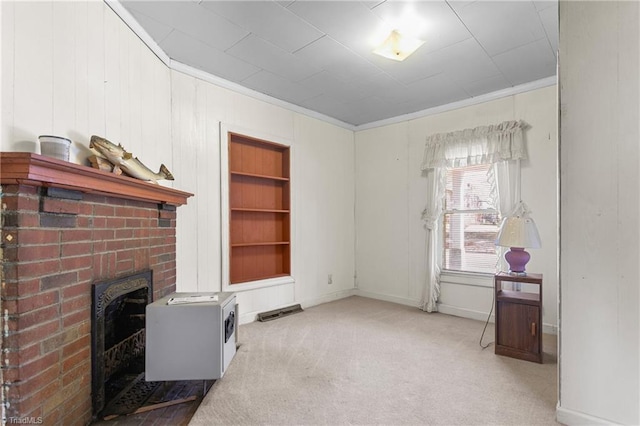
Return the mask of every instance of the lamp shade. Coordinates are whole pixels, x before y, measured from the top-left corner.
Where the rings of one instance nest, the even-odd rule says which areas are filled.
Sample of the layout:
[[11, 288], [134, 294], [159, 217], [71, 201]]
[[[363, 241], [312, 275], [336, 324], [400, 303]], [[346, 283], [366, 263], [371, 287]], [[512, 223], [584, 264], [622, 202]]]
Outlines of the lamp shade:
[[520, 201], [512, 213], [503, 220], [495, 243], [499, 246], [510, 247], [509, 251], [505, 253], [505, 258], [510, 268], [509, 273], [516, 275], [526, 275], [525, 269], [526, 265], [530, 259], [530, 255], [524, 248], [541, 248], [541, 242], [537, 228], [533, 219], [528, 216], [529, 211], [525, 203]]
[[537, 228], [532, 218], [525, 216], [509, 216], [503, 219], [496, 241], [496, 245], [507, 247], [532, 248], [541, 248], [541, 242]]

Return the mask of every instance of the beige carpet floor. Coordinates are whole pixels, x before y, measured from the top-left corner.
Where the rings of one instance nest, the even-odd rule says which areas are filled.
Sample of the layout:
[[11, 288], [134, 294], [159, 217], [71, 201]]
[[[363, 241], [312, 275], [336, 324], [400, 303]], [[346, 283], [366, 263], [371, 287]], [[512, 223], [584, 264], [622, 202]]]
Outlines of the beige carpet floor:
[[[478, 344], [484, 323], [441, 314], [427, 314], [415, 308], [359, 297], [351, 297], [307, 309], [303, 312], [265, 323], [257, 322], [239, 327], [239, 349], [224, 377], [215, 383], [191, 420], [190, 425], [268, 424], [272, 425], [361, 424], [408, 425], [516, 425], [555, 424], [555, 407], [557, 399], [557, 372], [555, 336], [545, 336], [545, 364], [538, 364], [495, 355], [493, 345], [483, 351]], [[494, 341], [494, 328], [490, 323], [484, 342]]]

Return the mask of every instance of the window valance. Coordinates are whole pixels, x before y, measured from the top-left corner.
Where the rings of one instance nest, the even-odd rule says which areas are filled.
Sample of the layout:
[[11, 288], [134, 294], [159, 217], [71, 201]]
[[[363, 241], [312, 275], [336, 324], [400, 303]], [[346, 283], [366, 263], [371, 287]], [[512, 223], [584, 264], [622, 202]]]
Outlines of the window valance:
[[463, 167], [469, 165], [493, 163], [506, 160], [514, 160], [526, 158], [523, 136], [523, 131], [527, 126], [525, 122], [521, 121], [508, 121], [495, 125], [484, 126], [452, 132], [431, 135], [426, 138], [425, 151], [422, 166], [422, 170], [440, 167]]

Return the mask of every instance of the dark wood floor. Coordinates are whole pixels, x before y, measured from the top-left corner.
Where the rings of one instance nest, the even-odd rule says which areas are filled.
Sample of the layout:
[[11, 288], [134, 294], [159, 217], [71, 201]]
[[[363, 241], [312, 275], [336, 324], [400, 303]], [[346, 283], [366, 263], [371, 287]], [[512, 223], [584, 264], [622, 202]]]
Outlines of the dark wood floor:
[[143, 405], [143, 408], [170, 401], [175, 401], [195, 397], [194, 400], [151, 410], [142, 413], [122, 415], [108, 419], [98, 419], [92, 423], [93, 425], [114, 426], [158, 426], [162, 425], [173, 426], [180, 426], [187, 425], [199, 406], [203, 398], [214, 382], [214, 381], [180, 381], [176, 382], [167, 382], [158, 388]]

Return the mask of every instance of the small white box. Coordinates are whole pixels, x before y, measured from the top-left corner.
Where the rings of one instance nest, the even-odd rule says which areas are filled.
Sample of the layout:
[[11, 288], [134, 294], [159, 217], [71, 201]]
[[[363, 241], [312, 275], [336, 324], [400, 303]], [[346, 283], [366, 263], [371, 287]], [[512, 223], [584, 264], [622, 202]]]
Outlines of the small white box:
[[[218, 379], [222, 377], [236, 351], [235, 329], [236, 325], [236, 297], [234, 293], [173, 293], [146, 306], [145, 380], [150, 381], [200, 380]], [[217, 295], [217, 301], [174, 304], [168, 304], [169, 299]]]

